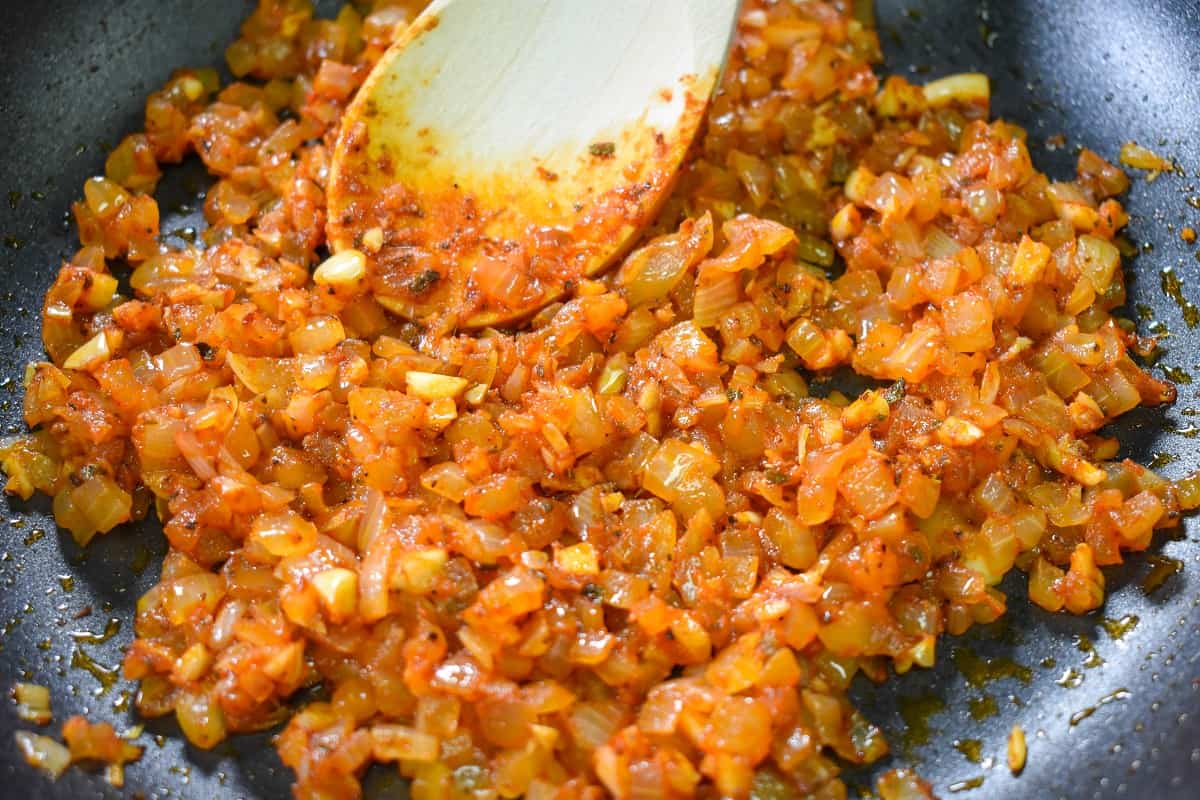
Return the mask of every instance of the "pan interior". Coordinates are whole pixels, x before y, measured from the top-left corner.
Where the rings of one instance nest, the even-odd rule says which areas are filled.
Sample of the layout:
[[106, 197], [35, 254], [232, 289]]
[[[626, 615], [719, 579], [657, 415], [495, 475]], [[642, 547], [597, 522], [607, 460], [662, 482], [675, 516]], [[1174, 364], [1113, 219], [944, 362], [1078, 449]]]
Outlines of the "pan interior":
[[[1178, 537], [1108, 573], [1110, 597], [1102, 611], [1085, 617], [1051, 616], [1028, 606], [1019, 573], [1004, 583], [1011, 609], [1002, 622], [941, 643], [939, 664], [878, 686], [858, 683], [854, 698], [888, 733], [896, 754], [876, 769], [912, 763], [943, 796], [1105, 798], [1153, 791], [1160, 799], [1191, 797], [1200, 766], [1200, 715], [1194, 714], [1200, 677], [1196, 524], [1189, 520]], [[1200, 467], [1200, 395], [1188, 376], [1200, 369], [1200, 329], [1188, 326], [1185, 305], [1200, 302], [1200, 264], [1178, 233], [1187, 224], [1200, 227], [1200, 121], [1199, 3], [1192, 0], [1121, 0], [1099, 5], [1082, 0], [880, 1], [877, 5], [887, 70], [919, 80], [979, 69], [992, 76], [993, 112], [1027, 127], [1036, 164], [1054, 176], [1071, 176], [1077, 146], [1087, 146], [1113, 159], [1122, 142], [1134, 140], [1177, 158], [1188, 174], [1135, 182], [1126, 204], [1133, 217], [1128, 233], [1144, 250], [1129, 266], [1130, 312], [1142, 333], [1168, 332], [1159, 366], [1182, 383], [1174, 408], [1134, 412], [1114, 427], [1126, 457], [1157, 464], [1162, 474], [1175, 479]], [[11, 37], [0, 53], [0, 294], [0, 422], [6, 434], [22, 431], [20, 382], [25, 363], [41, 357], [37, 310], [59, 263], [75, 249], [73, 231], [64, 216], [86, 177], [101, 171], [105, 150], [140, 124], [142, 99], [179, 65], [216, 64], [249, 7], [243, 0], [213, 0], [201, 5], [180, 0], [49, 0], [0, 6], [0, 25]], [[128, 728], [133, 684], [114, 679], [137, 597], [154, 583], [165, 544], [152, 525], [100, 538], [83, 554], [55, 528], [45, 499], [25, 504], [9, 499], [0, 540], [0, 676], [50, 685], [57, 721], [79, 712]], [[172, 723], [150, 721], [147, 753], [128, 773], [124, 794], [154, 797], [286, 796], [291, 780], [264, 735], [235, 737], [208, 754], [186, 747]], [[71, 770], [53, 785], [32, 772], [10, 744], [13, 731], [23, 728], [10, 703], [0, 703], [0, 775], [44, 798], [115, 795], [99, 774]], [[189, 167], [172, 176], [164, 232], [196, 225], [203, 172]], [[1004, 765], [1004, 742], [1012, 725], [1021, 723], [1029, 737], [1029, 766], [1014, 780]], [[374, 797], [400, 796], [403, 790], [379, 769], [366, 782]], [[874, 773], [850, 773], [850, 784], [869, 787]], [[1181, 292], [1164, 293], [1164, 273], [1178, 277]], [[103, 640], [110, 619], [119, 620], [120, 630]]]

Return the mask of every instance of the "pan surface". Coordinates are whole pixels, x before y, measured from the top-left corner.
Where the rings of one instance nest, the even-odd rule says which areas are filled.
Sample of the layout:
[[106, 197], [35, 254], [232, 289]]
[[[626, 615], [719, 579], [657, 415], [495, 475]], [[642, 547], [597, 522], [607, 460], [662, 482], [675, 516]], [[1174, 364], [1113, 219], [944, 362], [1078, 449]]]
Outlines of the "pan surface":
[[[938, 666], [875, 686], [859, 683], [854, 694], [870, 718], [885, 728], [896, 754], [875, 768], [914, 764], [943, 797], [1110, 798], [1150, 793], [1162, 799], [1195, 797], [1200, 768], [1200, 521], [1188, 520], [1180, 535], [1108, 574], [1110, 597], [1101, 611], [1081, 618], [1044, 614], [1024, 601], [1024, 578], [1016, 573], [1002, 586], [1013, 600], [1005, 620], [960, 638], [942, 639]], [[1137, 410], [1115, 427], [1124, 453], [1174, 479], [1200, 467], [1200, 379], [1200, 328], [1188, 327], [1200, 314], [1200, 262], [1179, 237], [1179, 228], [1200, 222], [1200, 0], [881, 0], [877, 8], [888, 69], [919, 81], [957, 71], [983, 70], [993, 78], [993, 112], [1027, 127], [1036, 164], [1054, 176], [1071, 176], [1076, 146], [1087, 146], [1110, 158], [1130, 138], [1178, 159], [1187, 174], [1133, 182], [1130, 235], [1144, 250], [1128, 267], [1130, 312], [1142, 333], [1168, 333], [1159, 367], [1181, 382], [1178, 403], [1168, 410]], [[67, 213], [85, 178], [101, 171], [106, 148], [140, 126], [143, 98], [178, 66], [220, 64], [222, 50], [250, 8], [245, 0], [46, 0], [0, 6], [0, 199], [0, 426], [5, 434], [21, 432], [20, 382], [25, 362], [42, 358], [37, 310], [58, 266], [77, 246]], [[0, 683], [29, 680], [51, 687], [56, 725], [75, 712], [111, 721], [121, 730], [138, 722], [130, 707], [134, 685], [116, 678], [136, 598], [154, 583], [165, 546], [152, 523], [98, 538], [85, 554], [54, 527], [45, 498], [25, 504], [8, 498], [0, 524]], [[292, 776], [279, 762], [266, 735], [237, 737], [206, 753], [185, 746], [173, 723], [150, 721], [140, 741], [148, 750], [128, 771], [125, 791], [110, 789], [99, 774], [72, 769], [53, 784], [22, 763], [10, 737], [24, 725], [7, 701], [0, 703], [0, 796], [53, 797], [286, 797]], [[164, 233], [195, 223], [203, 174], [185, 167], [165, 183]], [[1003, 764], [1006, 733], [1019, 722], [1029, 736], [1029, 763], [1018, 779]], [[403, 796], [403, 788], [380, 768], [366, 780], [372, 797]], [[852, 786], [870, 786], [874, 772], [847, 775]], [[1163, 292], [1175, 275], [1180, 291]]]

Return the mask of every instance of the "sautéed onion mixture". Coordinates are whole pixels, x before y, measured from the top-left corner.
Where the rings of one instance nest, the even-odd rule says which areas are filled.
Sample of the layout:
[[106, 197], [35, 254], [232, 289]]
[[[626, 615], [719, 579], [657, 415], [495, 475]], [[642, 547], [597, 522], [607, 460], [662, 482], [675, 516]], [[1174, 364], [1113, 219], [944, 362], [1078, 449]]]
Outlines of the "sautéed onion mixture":
[[[1174, 387], [1147, 374], [1134, 358], [1155, 346], [1112, 312], [1123, 303], [1124, 172], [1086, 149], [1071, 180], [1053, 181], [1032, 165], [1022, 129], [988, 117], [988, 79], [968, 73], [917, 85], [873, 71], [881, 56], [869, 4], [847, 0], [746, 1], [724, 82], [675, 189], [638, 248], [600, 279], [573, 278], [568, 295], [513, 329], [456, 330], [454, 302], [427, 324], [405, 321], [379, 302], [392, 288], [372, 257], [405, 231], [377, 227], [334, 256], [324, 249], [329, 162], [343, 109], [418, 4], [358, 3], [320, 20], [308, 0], [262, 0], [225, 56], [236, 81], [222, 85], [213, 69], [181, 70], [147, 99], [144, 131], [125, 137], [73, 207], [82, 247], [61, 269], [42, 310], [47, 360], [27, 369], [24, 414], [31, 431], [0, 451], [9, 493], [52, 495], [55, 520], [81, 544], [155, 512], [170, 546], [158, 584], [140, 599], [123, 674], [141, 683], [136, 708], [146, 718], [172, 714], [195, 747], [284, 723], [275, 743], [299, 798], [357, 798], [366, 766], [381, 761], [410, 779], [412, 798], [846, 798], [838, 770], [887, 755], [883, 733], [846, 699], [850, 680], [933, 665], [939, 638], [1001, 617], [1009, 600], [996, 586], [1013, 567], [1027, 574], [1030, 600], [1050, 612], [1086, 613], [1104, 602], [1104, 572], [1200, 503], [1200, 482], [1170, 483], [1119, 454], [1103, 425], [1136, 407], [1173, 401]], [[165, 244], [154, 191], [163, 167], [196, 155], [213, 176], [195, 243]], [[96, 757], [120, 767], [141, 752], [103, 724], [69, 720], [66, 749], [47, 737], [25, 737], [27, 756], [46, 765]], [[522, 270], [492, 259], [456, 302], [502, 309], [521, 298]], [[876, 787], [885, 800], [933, 796], [913, 772], [893, 770]], [[837, 370], [876, 386], [854, 398], [829, 388]], [[416, 297], [442, 279], [434, 267], [404, 287]], [[295, 708], [288, 698], [320, 685], [322, 698]], [[436, 251], [411, 255], [438, 266]]]

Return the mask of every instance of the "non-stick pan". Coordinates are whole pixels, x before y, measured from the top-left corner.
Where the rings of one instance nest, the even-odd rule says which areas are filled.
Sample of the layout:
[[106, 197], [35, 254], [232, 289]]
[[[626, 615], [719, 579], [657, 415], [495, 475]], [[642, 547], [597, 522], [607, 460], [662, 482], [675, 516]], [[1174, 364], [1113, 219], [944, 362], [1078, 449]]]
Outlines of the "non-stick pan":
[[[938, 667], [854, 691], [869, 716], [888, 731], [895, 754], [874, 769], [912, 763], [944, 797], [991, 798], [1200, 798], [1200, 520], [1188, 520], [1181, 534], [1108, 574], [1111, 595], [1103, 610], [1080, 618], [1047, 614], [1025, 603], [1023, 577], [1015, 573], [1002, 587], [1011, 595], [1010, 613], [999, 623], [941, 643]], [[1136, 181], [1128, 200], [1131, 236], [1142, 248], [1126, 273], [1131, 277], [1129, 315], [1144, 333], [1165, 334], [1160, 367], [1180, 383], [1178, 404], [1166, 410], [1137, 410], [1114, 427], [1126, 455], [1179, 478], [1200, 464], [1200, 333], [1198, 250], [1180, 240], [1179, 229], [1200, 219], [1200, 0], [881, 0], [877, 13], [889, 71], [920, 79], [965, 70], [985, 70], [993, 79], [993, 112], [1027, 127], [1036, 163], [1054, 175], [1071, 176], [1076, 148], [1084, 145], [1113, 158], [1124, 141], [1134, 140], [1177, 158], [1185, 174]], [[5, 0], [0, 6], [0, 381], [0, 422], [6, 434], [22, 431], [20, 383], [25, 363], [41, 358], [38, 308], [61, 261], [77, 246], [67, 211], [86, 177], [101, 172], [106, 148], [140, 126], [143, 98], [180, 65], [215, 65], [250, 7], [245, 0]], [[111, 721], [121, 730], [140, 722], [130, 707], [134, 686], [116, 677], [136, 598], [155, 582], [164, 545], [154, 523], [101, 536], [85, 553], [54, 527], [47, 501], [8, 502], [0, 529], [0, 683], [29, 680], [51, 687], [57, 724], [75, 712]], [[291, 779], [264, 735], [237, 737], [208, 753], [189, 748], [170, 721], [147, 722], [144, 759], [128, 769], [125, 790], [110, 789], [100, 774], [71, 770], [54, 784], [22, 763], [11, 733], [23, 727], [10, 703], [0, 701], [0, 797], [57, 798], [128, 796], [198, 798], [287, 796]], [[179, 233], [196, 219], [203, 174], [185, 166], [166, 181], [163, 231]], [[1004, 740], [1015, 723], [1029, 734], [1029, 765], [1017, 779], [1004, 766]], [[380, 767], [367, 780], [369, 795], [403, 797], [403, 787]], [[851, 786], [870, 786], [874, 772], [849, 773]]]

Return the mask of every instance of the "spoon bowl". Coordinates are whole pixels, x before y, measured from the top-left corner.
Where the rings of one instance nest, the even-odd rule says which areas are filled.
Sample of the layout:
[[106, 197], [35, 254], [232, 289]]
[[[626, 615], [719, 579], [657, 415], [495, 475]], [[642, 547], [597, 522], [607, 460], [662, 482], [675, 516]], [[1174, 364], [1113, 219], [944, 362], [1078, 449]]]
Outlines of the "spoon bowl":
[[329, 193], [329, 241], [335, 252], [355, 247], [368, 257], [371, 288], [380, 304], [401, 316], [446, 327], [473, 328], [518, 320], [559, 297], [575, 281], [600, 271], [627, 250], [665, 197], [697, 131], [720, 73], [737, 16], [738, 0], [507, 0], [435, 0], [383, 56], [346, 112], [335, 149]]

